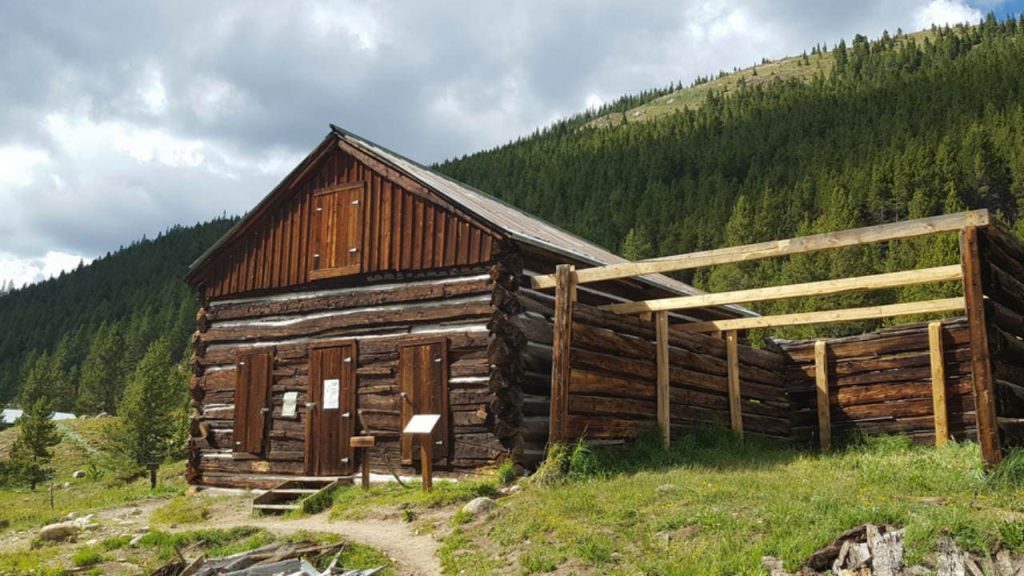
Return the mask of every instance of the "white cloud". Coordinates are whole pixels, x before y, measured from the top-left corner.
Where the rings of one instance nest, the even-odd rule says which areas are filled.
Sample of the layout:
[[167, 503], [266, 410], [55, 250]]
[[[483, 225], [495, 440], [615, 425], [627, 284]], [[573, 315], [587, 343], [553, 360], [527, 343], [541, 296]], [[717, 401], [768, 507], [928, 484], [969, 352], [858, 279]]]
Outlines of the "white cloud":
[[603, 100], [596, 94], [591, 93], [587, 95], [584, 104], [585, 108], [589, 110], [594, 110], [599, 108], [603, 104]]
[[32, 182], [36, 169], [49, 161], [49, 155], [43, 150], [33, 149], [15, 145], [0, 147], [0, 187], [10, 187], [14, 188], [26, 186]]
[[34, 258], [22, 258], [10, 253], [0, 252], [0, 283], [5, 285], [9, 281], [13, 281], [16, 287], [20, 288], [24, 285], [33, 283], [57, 276], [62, 272], [73, 270], [82, 262], [88, 264], [92, 259], [85, 256], [56, 251], [47, 251], [42, 257]]
[[927, 28], [934, 24], [938, 26], [951, 25], [968, 22], [973, 23], [978, 21], [982, 16], [981, 11], [972, 7], [962, 0], [931, 0], [928, 4], [922, 7], [916, 15], [916, 27], [920, 29]]

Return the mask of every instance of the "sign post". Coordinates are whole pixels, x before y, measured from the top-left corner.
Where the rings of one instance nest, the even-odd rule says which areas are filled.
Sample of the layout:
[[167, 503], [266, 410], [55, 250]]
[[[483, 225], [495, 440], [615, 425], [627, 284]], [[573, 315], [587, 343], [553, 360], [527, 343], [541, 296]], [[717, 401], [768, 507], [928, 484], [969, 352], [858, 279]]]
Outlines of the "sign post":
[[353, 449], [360, 450], [360, 455], [362, 482], [362, 486], [364, 490], [369, 488], [369, 462], [367, 449], [375, 446], [375, 436], [368, 435], [362, 436], [354, 436], [350, 438], [350, 445]]
[[438, 414], [417, 414], [412, 416], [402, 433], [417, 436], [420, 444], [420, 456], [423, 478], [422, 483], [424, 492], [432, 490], [433, 431], [442, 416]]

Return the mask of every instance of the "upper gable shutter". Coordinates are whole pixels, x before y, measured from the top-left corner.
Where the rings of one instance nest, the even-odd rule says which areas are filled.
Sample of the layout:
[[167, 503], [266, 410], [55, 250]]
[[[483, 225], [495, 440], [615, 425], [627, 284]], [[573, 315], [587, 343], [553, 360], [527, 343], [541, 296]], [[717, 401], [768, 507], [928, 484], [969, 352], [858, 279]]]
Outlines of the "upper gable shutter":
[[314, 197], [314, 217], [311, 223], [312, 230], [310, 279], [318, 279], [358, 273], [361, 268], [363, 253], [362, 238], [364, 185], [361, 183], [326, 189], [316, 193]]

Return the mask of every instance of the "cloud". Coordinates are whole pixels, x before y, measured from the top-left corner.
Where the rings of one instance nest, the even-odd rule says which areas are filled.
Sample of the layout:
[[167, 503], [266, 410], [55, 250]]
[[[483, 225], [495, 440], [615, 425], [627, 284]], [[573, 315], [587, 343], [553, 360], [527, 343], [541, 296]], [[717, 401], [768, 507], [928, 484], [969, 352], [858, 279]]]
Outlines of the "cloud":
[[171, 226], [249, 210], [324, 136], [331, 121], [421, 161], [430, 162], [499, 145], [558, 118], [627, 94], [801, 52], [820, 42], [835, 44], [839, 39], [979, 17], [978, 10], [958, 0], [864, 0], [860, 2], [656, 0], [640, 3], [581, 0], [490, 3], [470, 0], [428, 1], [288, 0], [280, 2], [116, 1], [97, 3], [0, 2], [0, 174], [0, 278], [46, 275], [53, 254], [70, 255], [67, 262], [98, 255]]
[[967, 22], [971, 23], [976, 22], [982, 17], [982, 12], [962, 1], [952, 0], [933, 0], [921, 8], [916, 17], [917, 28], [927, 28], [933, 25], [941, 26], [958, 24]]

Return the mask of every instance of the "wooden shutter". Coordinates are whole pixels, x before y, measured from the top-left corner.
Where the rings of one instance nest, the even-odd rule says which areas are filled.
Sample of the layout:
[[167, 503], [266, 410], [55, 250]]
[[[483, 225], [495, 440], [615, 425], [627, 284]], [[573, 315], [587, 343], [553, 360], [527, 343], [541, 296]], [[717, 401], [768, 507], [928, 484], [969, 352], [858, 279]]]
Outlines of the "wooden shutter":
[[[449, 435], [447, 358], [445, 340], [427, 342], [400, 346], [399, 371], [401, 391], [404, 395], [401, 402], [401, 425], [403, 429], [414, 414], [440, 414], [441, 418], [433, 434], [435, 460], [443, 460], [447, 463], [450, 448]], [[401, 439], [401, 459], [403, 464], [410, 465], [419, 458], [419, 448], [418, 439], [402, 434]]]
[[262, 352], [243, 355], [238, 361], [236, 367], [234, 423], [233, 436], [233, 451], [237, 453], [248, 453], [257, 454], [263, 451], [269, 412], [274, 358], [273, 352]]
[[310, 279], [319, 279], [358, 273], [361, 268], [363, 251], [362, 240], [364, 187], [361, 182], [323, 190], [314, 194], [314, 209], [315, 213], [312, 223], [312, 247]]

